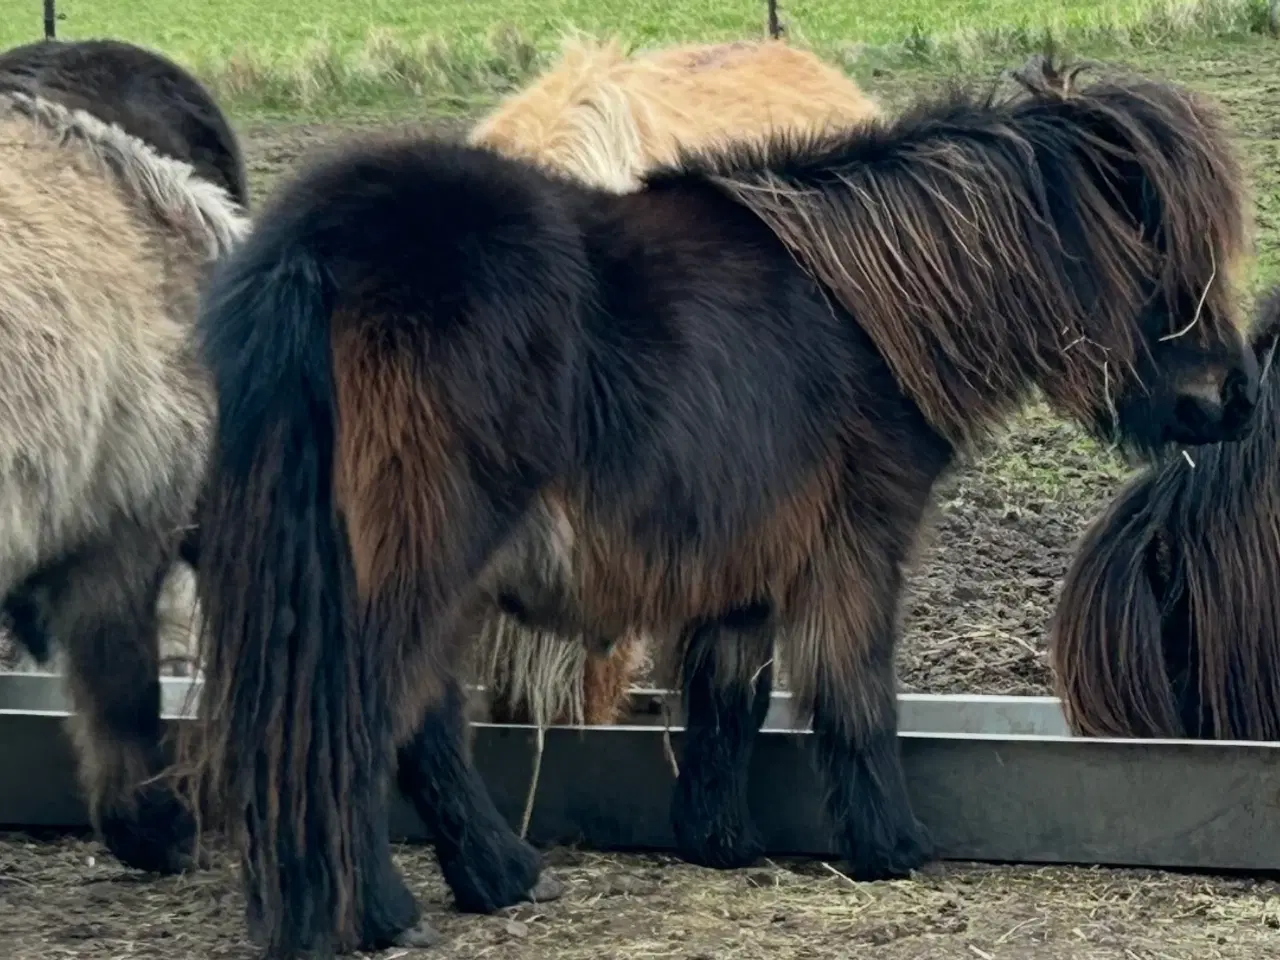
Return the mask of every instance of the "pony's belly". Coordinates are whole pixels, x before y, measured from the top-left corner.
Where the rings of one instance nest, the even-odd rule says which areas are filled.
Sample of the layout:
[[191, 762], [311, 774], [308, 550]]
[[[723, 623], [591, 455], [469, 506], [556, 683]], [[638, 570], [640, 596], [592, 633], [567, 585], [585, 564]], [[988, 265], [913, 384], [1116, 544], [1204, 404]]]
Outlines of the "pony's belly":
[[[606, 649], [630, 630], [668, 635], [693, 620], [713, 618], [764, 600], [777, 610], [791, 605], [800, 594], [814, 552], [826, 546], [825, 522], [835, 487], [827, 470], [799, 477], [791, 494], [765, 509], [688, 525], [638, 523], [638, 507], [625, 503], [592, 508], [592, 498], [559, 490], [545, 492], [480, 577], [480, 591], [495, 613], [502, 611], [527, 627], [577, 638], [597, 649]], [[714, 536], [698, 536], [689, 530], [717, 530]]]

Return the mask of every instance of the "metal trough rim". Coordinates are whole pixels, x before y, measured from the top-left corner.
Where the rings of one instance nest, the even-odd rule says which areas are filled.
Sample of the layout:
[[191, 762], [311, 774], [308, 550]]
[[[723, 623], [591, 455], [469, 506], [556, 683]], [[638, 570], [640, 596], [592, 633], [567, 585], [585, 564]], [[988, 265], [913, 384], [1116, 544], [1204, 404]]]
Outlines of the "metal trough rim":
[[[940, 741], [955, 740], [983, 742], [1080, 743], [1126, 747], [1177, 747], [1201, 750], [1250, 749], [1275, 749], [1280, 762], [1280, 741], [1170, 739], [1166, 738], [1080, 738], [1070, 735], [1051, 735], [1004, 733], [971, 733], [952, 731], [912, 731], [899, 731], [898, 736], [903, 739], [934, 740]], [[599, 736], [614, 732], [653, 734], [655, 724], [616, 724], [597, 726], [563, 724], [543, 731], [545, 737], [551, 729]], [[0, 721], [6, 718], [35, 717], [66, 721], [72, 714], [63, 710], [12, 709], [0, 707]], [[536, 725], [477, 720], [470, 723], [471, 728], [487, 730], [518, 731], [534, 735], [539, 731]], [[773, 728], [762, 732], [807, 738], [812, 736], [812, 730]], [[193, 718], [181, 716], [165, 716], [164, 720], [174, 723], [189, 723]], [[663, 727], [664, 732], [683, 733], [685, 728], [679, 724]]]
[[[913, 805], [937, 843], [941, 859], [1254, 871], [1280, 868], [1280, 742], [1076, 738], [1064, 732], [1017, 732], [1009, 715], [1061, 719], [1060, 706], [1054, 698], [905, 694], [899, 699], [905, 723], [899, 737]], [[529, 838], [538, 845], [576, 844], [590, 849], [675, 851], [668, 815], [673, 776], [666, 752], [667, 739], [680, 757], [684, 730], [675, 716], [669, 731], [658, 721], [598, 727], [552, 727], [543, 732], [542, 766]], [[62, 690], [60, 675], [0, 675], [0, 825], [7, 827], [86, 827], [63, 709], [17, 709], [5, 705], [5, 689]], [[748, 799], [769, 856], [836, 856], [821, 807], [822, 791], [808, 749], [812, 732], [775, 727], [760, 733], [752, 762]], [[495, 724], [479, 717], [473, 723], [472, 754], [503, 816], [518, 824], [528, 795], [539, 733], [533, 725]], [[429, 832], [398, 796], [390, 825], [396, 839], [429, 840]], [[960, 729], [974, 717], [1002, 713], [986, 730]], [[183, 678], [165, 678], [170, 696], [181, 696], [191, 683]], [[782, 691], [773, 706], [785, 714], [790, 698]], [[192, 723], [190, 718], [169, 717], [168, 726]], [[654, 696], [653, 691], [636, 691], [634, 700]]]
[[[905, 732], [1005, 733], [1039, 735], [1070, 735], [1058, 698], [971, 694], [937, 694], [903, 693], [898, 695], [900, 728]], [[0, 672], [0, 707], [33, 710], [71, 711], [61, 673], [33, 672]], [[629, 695], [630, 706], [622, 725], [644, 727], [665, 726], [661, 708], [664, 697], [670, 698], [672, 728], [678, 727], [683, 720], [680, 699], [676, 692], [655, 688], [633, 688]], [[193, 689], [201, 683], [187, 678], [163, 677], [162, 681], [162, 715], [167, 719], [190, 719]], [[809, 724], [797, 722], [792, 712], [793, 697], [788, 691], [774, 691], [764, 726], [765, 730], [806, 731]], [[483, 686], [468, 686], [471, 722], [489, 722], [488, 697]]]

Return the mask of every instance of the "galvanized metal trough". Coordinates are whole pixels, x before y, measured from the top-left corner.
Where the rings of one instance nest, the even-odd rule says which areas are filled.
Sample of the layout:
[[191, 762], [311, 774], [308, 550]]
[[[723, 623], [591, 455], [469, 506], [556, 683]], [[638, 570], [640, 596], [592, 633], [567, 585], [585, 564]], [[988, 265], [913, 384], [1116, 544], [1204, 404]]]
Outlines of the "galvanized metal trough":
[[[1004, 862], [1094, 864], [1251, 871], [1280, 869], [1280, 743], [1083, 739], [1070, 736], [1057, 699], [1032, 697], [905, 695], [900, 697], [901, 744], [916, 812], [932, 832], [942, 858]], [[631, 715], [626, 726], [547, 729], [529, 838], [540, 845], [573, 844], [600, 850], [672, 850], [668, 806], [673, 779], [658, 691], [636, 691]], [[0, 827], [85, 827], [88, 819], [76, 785], [74, 758], [63, 725], [69, 708], [59, 675], [0, 673]], [[834, 856], [822, 814], [822, 792], [806, 748], [810, 733], [792, 721], [789, 696], [776, 693], [752, 764], [750, 804], [770, 855]], [[483, 690], [475, 690], [472, 703], [475, 760], [504, 815], [517, 824], [526, 803], [538, 736], [534, 727], [487, 723]], [[164, 711], [170, 723], [189, 722], [190, 680], [164, 680]], [[392, 834], [406, 840], [428, 840], [427, 831], [407, 804], [398, 800], [392, 814]], [[681, 729], [673, 725], [669, 734], [675, 757], [681, 754]]]

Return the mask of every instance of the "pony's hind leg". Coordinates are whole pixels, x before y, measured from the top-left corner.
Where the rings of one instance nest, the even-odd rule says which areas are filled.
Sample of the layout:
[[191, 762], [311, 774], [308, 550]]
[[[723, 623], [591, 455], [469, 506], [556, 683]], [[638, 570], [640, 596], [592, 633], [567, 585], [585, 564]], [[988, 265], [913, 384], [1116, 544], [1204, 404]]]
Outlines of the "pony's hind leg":
[[376, 811], [371, 811], [371, 826], [377, 841], [369, 846], [370, 861], [363, 869], [366, 886], [366, 896], [361, 943], [367, 949], [377, 950], [391, 947], [424, 948], [436, 945], [442, 939], [432, 926], [422, 918], [420, 906], [391, 858], [387, 793], [392, 784], [386, 783], [380, 793]]
[[109, 538], [82, 550], [30, 579], [23, 594], [36, 599], [51, 635], [65, 647], [69, 688], [75, 711], [70, 723], [93, 825], [109, 851], [128, 866], [160, 873], [174, 873], [193, 867], [194, 817], [164, 773], [168, 760], [162, 743], [161, 698], [159, 674], [158, 601], [169, 558], [155, 538], [135, 527], [113, 530]]
[[34, 588], [28, 584], [23, 584], [13, 590], [4, 601], [2, 610], [12, 637], [22, 646], [36, 663], [41, 666], [47, 665], [52, 657], [53, 647], [44, 612], [46, 607], [34, 593]]
[[792, 682], [801, 703], [812, 706], [816, 760], [827, 791], [827, 810], [850, 877], [864, 881], [903, 877], [932, 858], [932, 844], [912, 810], [899, 751], [895, 667], [896, 609], [902, 585], [901, 560], [887, 549], [859, 553], [859, 569], [852, 576], [848, 561], [818, 564], [836, 576], [820, 576], [816, 601], [798, 630], [785, 630], [787, 663], [794, 664]]
[[723, 869], [745, 867], [756, 860], [762, 849], [747, 803], [748, 770], [755, 739], [766, 717], [772, 692], [772, 631], [767, 608], [760, 606], [741, 609], [722, 619], [690, 627], [683, 641], [683, 700], [686, 716], [684, 748], [671, 809], [671, 820], [680, 855], [691, 863]]
[[409, 741], [399, 749], [399, 784], [431, 830], [440, 866], [460, 910], [486, 914], [522, 901], [555, 899], [563, 890], [551, 876], [543, 874], [540, 854], [516, 834], [497, 808], [467, 754], [464, 692], [452, 678], [438, 701], [427, 709]]

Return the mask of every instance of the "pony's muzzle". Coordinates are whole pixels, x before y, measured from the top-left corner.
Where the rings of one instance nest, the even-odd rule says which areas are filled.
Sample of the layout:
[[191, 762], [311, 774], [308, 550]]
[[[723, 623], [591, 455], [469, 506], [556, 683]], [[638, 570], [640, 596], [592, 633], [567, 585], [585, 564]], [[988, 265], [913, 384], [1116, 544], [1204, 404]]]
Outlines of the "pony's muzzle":
[[1248, 428], [1259, 399], [1259, 378], [1256, 360], [1247, 352], [1241, 365], [1228, 370], [1213, 389], [1204, 381], [1179, 394], [1175, 404], [1173, 421], [1170, 427], [1170, 440], [1185, 445], [1201, 445], [1222, 442], [1231, 442], [1241, 439]]
[[1241, 438], [1249, 425], [1259, 400], [1260, 390], [1258, 370], [1253, 357], [1249, 355], [1250, 371], [1238, 369], [1232, 370], [1224, 379], [1222, 394], [1222, 430], [1224, 434], [1223, 440], [1233, 441]]

